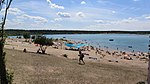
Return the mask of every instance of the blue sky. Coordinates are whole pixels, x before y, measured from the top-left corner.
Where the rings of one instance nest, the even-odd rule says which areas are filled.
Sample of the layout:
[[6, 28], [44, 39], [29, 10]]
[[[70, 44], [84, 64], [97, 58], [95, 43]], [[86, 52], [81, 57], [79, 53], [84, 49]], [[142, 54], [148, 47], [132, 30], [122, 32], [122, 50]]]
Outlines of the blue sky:
[[[11, 7], [9, 10], [9, 12], [6, 25], [6, 29], [26, 29], [28, 30], [33, 29], [37, 30], [41, 29], [52, 30], [88, 30], [101, 31], [118, 30], [127, 31], [125, 30], [132, 31], [150, 31], [150, 4], [149, 6], [150, 0], [13, 0]], [[3, 9], [1, 12], [1, 17], [3, 14]]]

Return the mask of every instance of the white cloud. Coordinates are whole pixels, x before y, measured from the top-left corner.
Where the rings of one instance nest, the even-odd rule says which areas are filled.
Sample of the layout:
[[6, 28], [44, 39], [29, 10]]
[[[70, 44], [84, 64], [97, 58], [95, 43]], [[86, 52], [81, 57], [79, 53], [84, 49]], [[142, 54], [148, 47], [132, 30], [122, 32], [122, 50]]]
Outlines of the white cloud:
[[62, 21], [62, 18], [55, 18], [54, 21]]
[[95, 20], [96, 23], [104, 23], [104, 21], [102, 20]]
[[46, 18], [39, 16], [34, 16], [26, 14], [27, 13], [17, 8], [10, 8], [9, 10], [9, 14], [14, 16], [12, 17], [8, 17], [7, 21], [6, 22], [6, 27], [9, 28], [14, 28], [12, 29], [17, 28], [24, 28], [29, 27], [27, 28], [35, 27], [34, 25], [33, 27], [33, 24], [38, 26], [37, 27], [43, 27], [46, 22], [47, 24], [48, 20]]
[[79, 12], [75, 14], [77, 15], [75, 16], [81, 17], [85, 17], [85, 14], [83, 12]]
[[54, 8], [60, 9], [64, 9], [64, 7], [62, 6], [60, 6], [51, 2], [52, 1], [48, 0], [47, 1], [49, 4], [51, 8], [56, 9]]
[[126, 23], [130, 23], [138, 21], [139, 20], [129, 17], [128, 19], [124, 19], [121, 21], [119, 22]]
[[[15, 18], [14, 16], [12, 20], [15, 21], [15, 20], [19, 22], [23, 21], [24, 20], [30, 20], [28, 19], [35, 21], [33, 22], [38, 22], [45, 23], [49, 21], [46, 19], [46, 18], [38, 16], [32, 16], [27, 14], [23, 11], [17, 8], [9, 8], [9, 9], [8, 13], [15, 16]], [[2, 12], [4, 10], [3, 8]]]
[[150, 20], [150, 16], [147, 16], [144, 18]]
[[[84, 27], [90, 30], [94, 30], [92, 29], [96, 30], [100, 30], [102, 31], [105, 30], [103, 31], [112, 30], [120, 30], [125, 31], [123, 30], [128, 31], [141, 31], [148, 30], [149, 32], [150, 29], [149, 28], [150, 26], [149, 21], [145, 20], [144, 19], [144, 17], [134, 17], [136, 18], [130, 17], [126, 19], [114, 20], [100, 20], [102, 19], [93, 21], [97, 23], [96, 24], [92, 24], [87, 26], [88, 27]], [[150, 17], [147, 17], [147, 19], [150, 19]], [[144, 20], [140, 19], [143, 18], [143, 19]]]
[[50, 21], [52, 22], [55, 23], [53, 22], [58, 22], [64, 20], [61, 18], [56, 18], [53, 20]]
[[59, 15], [61, 17], [66, 18], [70, 18], [71, 16], [71, 14], [64, 12], [58, 12], [57, 15]]
[[131, 23], [131, 24], [138, 21], [139, 20], [129, 17], [128, 19], [116, 20], [96, 20], [94, 21], [100, 24], [121, 24], [123, 23], [127, 24]]
[[24, 12], [17, 8], [9, 8], [9, 9], [8, 13], [12, 14], [17, 15], [23, 14]]
[[34, 20], [34, 22], [45, 23], [49, 22], [48, 21], [47, 19], [39, 16], [33, 16], [26, 14], [24, 14], [20, 16], [17, 16], [18, 19], [30, 20]]
[[143, 21], [137, 21], [133, 22], [129, 24], [125, 23], [113, 24], [96, 24], [88, 25], [87, 27], [83, 27], [89, 30], [94, 30], [107, 31], [114, 30], [129, 31], [143, 31], [148, 30], [149, 32], [150, 28], [149, 30], [150, 25], [149, 22]]
[[96, 23], [101, 24], [109, 25], [112, 24], [116, 24], [117, 23], [118, 25], [118, 21], [105, 20], [95, 20]]
[[[9, 8], [8, 13], [11, 15], [19, 15], [24, 14], [24, 12], [17, 8]], [[5, 9], [3, 9], [2, 8], [1, 13], [4, 13]]]
[[113, 14], [117, 12], [116, 11], [112, 11]]
[[84, 5], [85, 4], [87, 3], [84, 1], [83, 0], [80, 4]]

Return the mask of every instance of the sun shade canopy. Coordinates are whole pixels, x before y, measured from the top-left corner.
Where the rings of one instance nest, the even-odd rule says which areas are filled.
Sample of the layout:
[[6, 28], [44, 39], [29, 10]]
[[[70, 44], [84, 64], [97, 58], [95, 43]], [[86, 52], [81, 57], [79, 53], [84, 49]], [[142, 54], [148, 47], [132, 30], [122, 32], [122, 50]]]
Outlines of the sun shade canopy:
[[88, 46], [88, 44], [82, 44], [84, 43], [76, 44], [65, 43], [66, 46], [69, 47], [82, 48], [80, 47]]

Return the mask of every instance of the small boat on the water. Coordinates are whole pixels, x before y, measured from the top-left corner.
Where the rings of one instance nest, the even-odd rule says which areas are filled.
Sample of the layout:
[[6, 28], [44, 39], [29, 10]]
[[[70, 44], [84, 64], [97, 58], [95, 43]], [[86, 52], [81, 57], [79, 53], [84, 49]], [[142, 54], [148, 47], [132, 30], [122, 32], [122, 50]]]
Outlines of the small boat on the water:
[[109, 41], [114, 41], [114, 39], [109, 39]]
[[128, 46], [128, 48], [132, 48], [132, 46]]

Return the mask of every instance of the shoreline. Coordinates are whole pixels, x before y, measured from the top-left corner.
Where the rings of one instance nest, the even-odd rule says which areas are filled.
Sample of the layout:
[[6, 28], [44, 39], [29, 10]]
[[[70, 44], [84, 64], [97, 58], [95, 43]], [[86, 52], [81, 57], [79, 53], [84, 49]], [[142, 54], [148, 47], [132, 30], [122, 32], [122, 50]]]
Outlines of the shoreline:
[[[106, 50], [101, 49], [101, 54], [96, 54], [95, 52], [97, 51], [93, 50], [87, 51], [83, 51], [83, 53], [85, 53], [89, 54], [89, 56], [85, 56], [85, 62], [88, 61], [107, 63], [113, 64], [117, 64], [125, 66], [137, 66], [145, 68], [148, 67], [148, 62], [146, 56], [130, 56], [132, 55], [126, 52], [126, 54], [123, 54], [116, 51], [117, 52], [113, 51], [110, 51], [106, 52]], [[23, 41], [26, 39], [6, 39], [6, 43], [5, 48], [9, 49], [13, 49], [23, 51], [24, 48], [28, 49], [27, 50], [27, 52], [35, 52], [36, 54], [36, 50], [37, 51], [39, 47], [32, 43], [31, 44]], [[66, 50], [64, 49], [66, 48], [64, 44], [63, 45], [62, 50], [59, 46], [58, 49], [55, 48], [51, 46], [47, 48], [46, 53], [48, 54], [52, 54], [58, 57], [63, 57], [63, 54], [67, 54], [67, 58], [74, 60], [78, 60], [78, 51]], [[113, 52], [114, 54], [113, 56], [112, 54]], [[133, 58], [131, 59], [128, 58]], [[110, 54], [111, 53], [111, 56]]]
[[[84, 43], [95, 48], [99, 48], [106, 51], [113, 51], [113, 52], [116, 52], [117, 51], [117, 52], [120, 52], [121, 51], [121, 52], [127, 52], [127, 53], [148, 53], [149, 51], [148, 52], [138, 51], [137, 50], [136, 51], [133, 49], [132, 51], [131, 50], [124, 50], [124, 49], [120, 49], [120, 48], [115, 49], [108, 46], [103, 46], [100, 43], [96, 43], [94, 44], [83, 40], [78, 40], [78, 41], [76, 41], [71, 39], [64, 39], [68, 41], [74, 42], [73, 43]], [[58, 38], [54, 38], [54, 39], [58, 39]], [[59, 38], [62, 39], [62, 38]], [[100, 46], [100, 47], [99, 46]], [[129, 47], [129, 46], [128, 47]], [[129, 49], [129, 48], [128, 49]], [[117, 50], [118, 49], [118, 50]]]
[[[98, 47], [101, 46], [101, 48], [106, 49], [104, 48], [109, 47], [108, 50], [117, 50], [118, 47], [119, 51], [132, 52], [132, 51], [139, 52], [147, 53], [149, 52], [148, 50], [148, 46], [147, 48], [148, 43], [146, 39], [149, 39], [148, 36], [144, 36], [146, 35], [142, 36], [140, 34], [140, 38], [144, 38], [143, 41], [141, 41], [138, 40], [138, 36], [137, 35], [133, 35], [127, 34], [128, 35], [123, 34], [120, 36], [117, 35], [119, 34], [113, 34], [111, 35], [107, 34], [109, 35], [104, 34], [98, 34], [99, 37], [98, 37], [100, 40], [90, 39], [92, 40], [88, 39], [89, 38], [85, 35], [91, 36], [89, 37], [92, 38], [92, 36], [95, 38], [97, 38], [96, 36], [98, 36], [93, 34], [91, 35], [89, 34], [80, 35], [83, 36], [80, 38], [72, 37], [75, 35], [71, 34], [67, 34], [69, 35], [63, 34], [58, 35], [60, 34], [58, 34], [53, 36], [53, 35], [46, 34], [42, 36], [46, 36], [47, 38], [62, 39], [77, 41], [86, 42], [92, 46], [100, 48]], [[135, 40], [137, 41], [133, 41], [131, 38], [131, 40], [127, 38], [126, 38], [127, 36], [131, 36], [134, 40], [134, 36], [136, 38]], [[123, 38], [126, 37], [124, 38], [130, 41], [128, 42], [124, 42], [122, 38]], [[111, 41], [108, 40], [110, 39], [114, 39], [115, 40], [111, 42]], [[10, 38], [15, 38], [18, 36], [13, 37], [13, 36], [11, 37], [10, 35]], [[76, 36], [81, 36], [79, 35], [81, 34], [76, 34]], [[103, 38], [103, 36], [104, 36], [106, 35], [106, 38]], [[131, 46], [133, 48], [128, 48]], [[102, 40], [104, 40], [102, 42], [101, 40]], [[137, 43], [138, 41], [140, 42], [138, 43]], [[116, 43], [120, 42], [119, 43], [119, 44]], [[135, 43], [137, 44], [132, 44]], [[110, 38], [109, 37], [110, 35]], [[122, 43], [124, 44], [121, 44]]]

